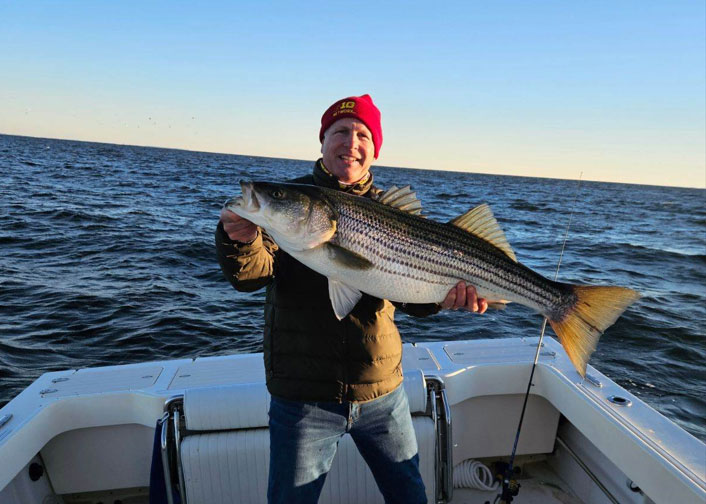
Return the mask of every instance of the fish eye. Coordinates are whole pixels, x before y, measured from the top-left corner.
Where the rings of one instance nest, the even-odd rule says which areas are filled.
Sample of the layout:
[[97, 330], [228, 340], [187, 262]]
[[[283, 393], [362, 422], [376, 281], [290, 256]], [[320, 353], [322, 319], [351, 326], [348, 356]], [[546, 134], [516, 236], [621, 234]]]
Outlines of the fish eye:
[[284, 191], [283, 191], [280, 189], [276, 189], [271, 192], [271, 196], [275, 199], [283, 199], [284, 197]]

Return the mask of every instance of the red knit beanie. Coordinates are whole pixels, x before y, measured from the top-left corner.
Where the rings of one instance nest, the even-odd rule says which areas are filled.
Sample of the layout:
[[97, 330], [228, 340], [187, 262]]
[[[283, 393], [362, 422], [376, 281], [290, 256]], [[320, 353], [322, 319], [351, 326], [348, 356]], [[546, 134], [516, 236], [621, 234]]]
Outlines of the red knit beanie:
[[335, 122], [340, 119], [349, 118], [356, 118], [363, 122], [371, 132], [374, 146], [374, 158], [378, 158], [382, 142], [381, 114], [369, 95], [365, 95], [348, 97], [337, 101], [326, 110], [321, 119], [321, 127], [319, 137], [321, 142], [323, 142], [325, 131]]

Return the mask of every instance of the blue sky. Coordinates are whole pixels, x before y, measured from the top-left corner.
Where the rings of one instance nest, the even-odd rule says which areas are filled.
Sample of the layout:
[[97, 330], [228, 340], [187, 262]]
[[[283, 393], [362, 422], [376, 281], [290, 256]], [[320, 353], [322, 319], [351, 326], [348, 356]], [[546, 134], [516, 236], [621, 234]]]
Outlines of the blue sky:
[[704, 187], [706, 183], [706, 10], [704, 1], [535, 2], [513, 1], [472, 2], [293, 2], [0, 1], [0, 132], [6, 133], [314, 160], [319, 152], [318, 129], [321, 113], [333, 100], [369, 92], [382, 111], [384, 136], [379, 165], [552, 177], [596, 180]]

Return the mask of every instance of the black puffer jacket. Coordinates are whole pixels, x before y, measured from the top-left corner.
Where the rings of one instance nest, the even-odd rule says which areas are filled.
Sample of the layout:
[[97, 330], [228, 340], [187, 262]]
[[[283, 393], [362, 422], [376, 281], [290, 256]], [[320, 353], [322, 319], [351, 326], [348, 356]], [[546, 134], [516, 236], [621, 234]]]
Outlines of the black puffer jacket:
[[[340, 322], [334, 315], [328, 293], [328, 280], [282, 251], [266, 233], [260, 232], [252, 243], [242, 244], [230, 240], [219, 223], [216, 233], [216, 245], [219, 263], [226, 277], [238, 291], [253, 291], [267, 286], [265, 310], [264, 355], [268, 390], [272, 395], [291, 400], [314, 401], [369, 401], [394, 390], [402, 381], [401, 357], [402, 353], [401, 339], [394, 321], [395, 306], [390, 302], [364, 294], [351, 313]], [[439, 312], [438, 304], [399, 306], [406, 312], [419, 317]], [[324, 185], [339, 188], [336, 180], [321, 176], [318, 163], [319, 176], [307, 175], [291, 182]], [[371, 182], [357, 189], [361, 195], [369, 195], [376, 191]]]

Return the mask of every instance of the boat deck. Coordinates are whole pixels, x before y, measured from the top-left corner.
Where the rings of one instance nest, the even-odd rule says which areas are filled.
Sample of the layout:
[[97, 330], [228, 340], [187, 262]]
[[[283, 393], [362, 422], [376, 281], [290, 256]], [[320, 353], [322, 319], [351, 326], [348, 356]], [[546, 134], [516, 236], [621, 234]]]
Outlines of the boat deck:
[[[517, 477], [517, 481], [521, 485], [519, 494], [512, 502], [519, 504], [584, 504], [581, 500], [570, 491], [568, 486], [553, 470], [545, 460], [522, 463], [522, 474]], [[137, 488], [117, 491], [62, 495], [65, 504], [94, 504], [119, 501], [123, 504], [149, 504], [149, 488]], [[493, 503], [499, 491], [485, 491], [462, 488], [455, 488], [450, 504], [483, 504], [487, 502]]]
[[[519, 495], [512, 501], [519, 504], [582, 504], [584, 502], [571, 492], [569, 485], [560, 478], [546, 460], [528, 461], [524, 463], [519, 460], [523, 472], [515, 478], [520, 485]], [[492, 503], [495, 499], [500, 490], [489, 491], [455, 488], [451, 504], [475, 504], [488, 502]]]

